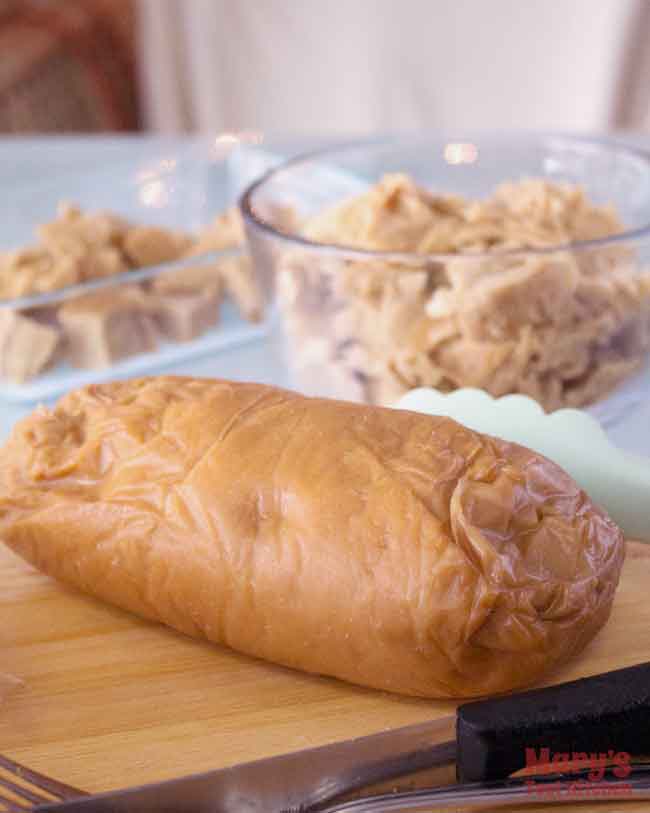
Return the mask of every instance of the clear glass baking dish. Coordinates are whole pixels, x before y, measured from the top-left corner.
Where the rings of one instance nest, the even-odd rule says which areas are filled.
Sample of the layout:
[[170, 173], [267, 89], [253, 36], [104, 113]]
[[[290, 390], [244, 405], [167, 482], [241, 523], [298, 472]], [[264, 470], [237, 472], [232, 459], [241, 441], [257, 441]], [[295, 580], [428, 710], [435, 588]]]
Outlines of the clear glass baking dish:
[[[235, 270], [248, 262], [244, 245], [200, 252], [183, 260], [150, 265], [48, 291], [0, 301], [0, 401], [17, 404], [47, 401], [72, 388], [112, 378], [129, 377], [168, 369], [183, 371], [191, 359], [215, 356], [237, 345], [266, 336], [270, 324], [260, 296], [260, 312], [246, 314], [224, 285], [217, 269]], [[43, 158], [35, 141], [28, 148], [16, 143], [11, 153], [22, 157], [13, 164], [4, 163], [0, 172], [5, 192], [0, 203], [0, 251], [4, 255], [35, 245], [35, 228], [54, 221], [60, 202], [74, 203], [85, 213], [111, 212], [137, 226], [153, 226], [178, 232], [197, 233], [236, 202], [237, 186], [233, 183], [230, 160], [243, 141], [228, 135], [217, 139], [148, 142], [144, 150], [134, 141], [132, 150], [103, 148], [98, 144], [76, 154], [68, 140], [59, 160], [51, 145]]]
[[[525, 133], [517, 135], [485, 134], [475, 137], [403, 136], [316, 152], [273, 169], [249, 187], [240, 203], [256, 268], [277, 300], [282, 321], [286, 357], [295, 387], [310, 393], [389, 405], [413, 387], [428, 386], [447, 391], [463, 386], [481, 387], [495, 396], [520, 391], [536, 399], [548, 411], [563, 407], [585, 407], [612, 430], [622, 423], [628, 436], [649, 424], [650, 379], [650, 159], [646, 153], [603, 140]], [[581, 185], [590, 203], [614, 206], [625, 230], [613, 236], [531, 249], [465, 253], [411, 253], [367, 250], [305, 238], [302, 226], [329, 207], [364, 192], [388, 173], [405, 173], [430, 192], [485, 199], [499, 183], [528, 177]], [[509, 279], [508, 285], [479, 287], [487, 280]]]

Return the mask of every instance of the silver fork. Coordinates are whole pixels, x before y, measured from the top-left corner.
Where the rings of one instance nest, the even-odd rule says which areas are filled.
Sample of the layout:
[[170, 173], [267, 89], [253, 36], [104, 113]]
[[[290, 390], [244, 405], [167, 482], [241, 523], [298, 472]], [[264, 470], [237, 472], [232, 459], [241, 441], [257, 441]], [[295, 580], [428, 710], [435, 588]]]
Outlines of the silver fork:
[[49, 804], [73, 799], [88, 795], [86, 793], [27, 768], [4, 756], [0, 755], [0, 813], [21, 813], [21, 811], [31, 810], [40, 805]]

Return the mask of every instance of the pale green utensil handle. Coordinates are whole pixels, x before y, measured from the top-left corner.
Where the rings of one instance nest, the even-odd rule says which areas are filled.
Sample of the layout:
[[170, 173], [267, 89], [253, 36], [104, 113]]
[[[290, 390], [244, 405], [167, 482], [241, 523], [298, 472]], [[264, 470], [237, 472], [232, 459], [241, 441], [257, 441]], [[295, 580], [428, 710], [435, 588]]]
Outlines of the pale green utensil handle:
[[609, 514], [620, 526], [628, 538], [650, 543], [650, 461], [646, 458], [629, 453], [619, 452], [620, 456], [613, 458], [610, 462], [605, 476], [593, 478], [591, 489], [585, 489], [595, 502], [607, 508]]
[[621, 450], [613, 445], [596, 419], [582, 410], [564, 409], [547, 415], [536, 402], [526, 396], [512, 395], [495, 399], [482, 390], [463, 389], [447, 394], [424, 388], [410, 391], [398, 402], [397, 407], [438, 415], [446, 415], [473, 429], [529, 447], [560, 465], [617, 523], [628, 538], [650, 542], [650, 460]]

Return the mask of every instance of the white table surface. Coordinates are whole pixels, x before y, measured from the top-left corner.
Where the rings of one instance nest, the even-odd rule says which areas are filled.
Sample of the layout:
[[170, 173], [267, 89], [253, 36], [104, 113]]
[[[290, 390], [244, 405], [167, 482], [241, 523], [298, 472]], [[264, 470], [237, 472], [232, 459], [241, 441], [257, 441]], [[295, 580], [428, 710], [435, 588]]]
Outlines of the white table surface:
[[[3, 195], [10, 189], [12, 180], [21, 182], [42, 172], [44, 162], [48, 169], [48, 180], [56, 182], [57, 173], [64, 174], [87, 167], [108, 166], [139, 158], [145, 160], [153, 154], [167, 149], [177, 152], [192, 148], [197, 139], [185, 138], [164, 138], [148, 136], [113, 137], [29, 138], [0, 138], [0, 174], [4, 182]], [[273, 332], [267, 340], [254, 342], [234, 348], [209, 358], [198, 359], [170, 371], [178, 374], [221, 377], [236, 380], [248, 380], [290, 387], [289, 376], [282, 359], [281, 344], [277, 333]], [[650, 403], [628, 415], [622, 424], [608, 431], [612, 440], [624, 448], [650, 456]], [[278, 136], [265, 140], [265, 149], [285, 155], [295, 154], [316, 148], [322, 144], [322, 139]], [[6, 436], [15, 422], [33, 408], [28, 405], [17, 405], [0, 402], [0, 441]], [[650, 136], [619, 135], [619, 139], [637, 146], [650, 148]]]

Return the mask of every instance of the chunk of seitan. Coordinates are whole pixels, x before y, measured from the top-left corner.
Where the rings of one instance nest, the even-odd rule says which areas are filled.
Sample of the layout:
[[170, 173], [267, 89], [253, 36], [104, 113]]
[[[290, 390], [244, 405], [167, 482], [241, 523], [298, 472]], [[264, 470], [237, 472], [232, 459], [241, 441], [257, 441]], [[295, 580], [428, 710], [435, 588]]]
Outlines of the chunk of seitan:
[[54, 326], [41, 323], [18, 312], [3, 308], [0, 312], [0, 375], [13, 383], [22, 384], [45, 370], [54, 359], [61, 340], [60, 331]]
[[139, 268], [161, 264], [176, 260], [186, 253], [194, 244], [194, 239], [188, 235], [180, 232], [175, 232], [168, 229], [151, 226], [134, 226], [127, 231], [123, 241], [122, 248], [130, 264], [134, 267]]
[[100, 292], [81, 297], [64, 304], [58, 314], [67, 339], [69, 359], [73, 365], [83, 368], [98, 368], [108, 366], [125, 357], [155, 350], [157, 345], [157, 334], [155, 324], [155, 311], [148, 297], [140, 289], [128, 288], [121, 290]]
[[160, 333], [169, 340], [181, 342], [192, 341], [218, 322], [222, 288], [221, 281], [217, 278], [201, 288], [181, 288], [164, 293], [151, 295], [155, 305], [155, 320]]
[[246, 257], [237, 256], [206, 265], [189, 266], [162, 274], [153, 281], [152, 289], [160, 293], [175, 293], [179, 291], [192, 292], [204, 292], [217, 284], [235, 304], [243, 317], [252, 322], [258, 322], [262, 318], [263, 312], [262, 296], [254, 276], [251, 261]]
[[198, 293], [216, 286], [221, 290], [223, 289], [222, 278], [219, 265], [215, 263], [207, 265], [188, 266], [164, 272], [151, 281], [151, 289], [158, 294]]
[[232, 299], [243, 317], [252, 322], [259, 322], [263, 315], [263, 305], [261, 292], [254, 275], [251, 259], [244, 257], [234, 257], [222, 260], [219, 264], [219, 269], [227, 295]]

